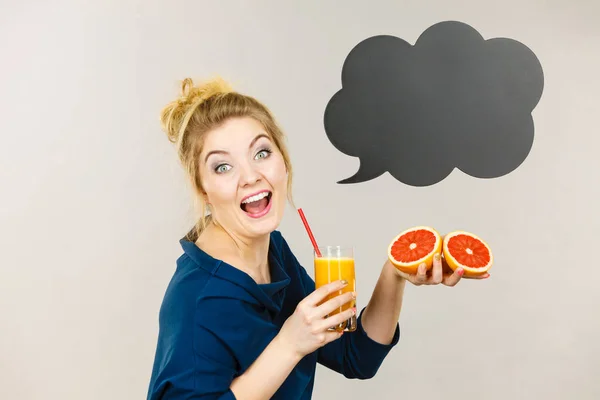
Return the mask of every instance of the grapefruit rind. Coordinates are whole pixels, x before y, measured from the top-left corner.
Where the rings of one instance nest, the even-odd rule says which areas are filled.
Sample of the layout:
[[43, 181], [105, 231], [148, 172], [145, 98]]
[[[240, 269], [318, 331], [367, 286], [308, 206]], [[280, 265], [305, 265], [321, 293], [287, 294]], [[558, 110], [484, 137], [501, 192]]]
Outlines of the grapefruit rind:
[[[444, 258], [449, 267], [454, 271], [461, 267], [464, 271], [464, 276], [469, 277], [475, 277], [485, 275], [489, 270], [493, 264], [494, 260], [490, 246], [482, 239], [475, 234], [465, 231], [459, 231], [461, 230], [451, 232], [445, 235], [443, 241], [442, 250]], [[478, 268], [473, 268], [462, 264], [451, 255], [448, 246], [450, 239], [459, 235], [464, 235], [469, 236], [477, 240], [486, 247], [490, 257], [489, 262], [485, 266]]]
[[[423, 263], [425, 263], [427, 271], [431, 269], [433, 265], [433, 258], [436, 253], [441, 253], [442, 247], [442, 238], [438, 232], [434, 228], [427, 226], [415, 226], [404, 231], [397, 235], [390, 243], [388, 247], [388, 257], [391, 263], [400, 271], [410, 274], [416, 274], [419, 266]], [[396, 259], [392, 256], [392, 248], [399, 238], [408, 233], [416, 230], [425, 230], [433, 233], [436, 238], [436, 241], [433, 250], [423, 257], [417, 260], [409, 262], [403, 262]]]

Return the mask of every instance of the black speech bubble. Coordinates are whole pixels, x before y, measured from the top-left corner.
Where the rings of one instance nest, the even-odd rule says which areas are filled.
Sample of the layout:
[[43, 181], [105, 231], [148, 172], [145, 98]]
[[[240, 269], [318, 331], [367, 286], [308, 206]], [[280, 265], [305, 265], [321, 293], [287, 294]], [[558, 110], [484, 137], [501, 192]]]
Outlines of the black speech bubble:
[[493, 178], [508, 174], [522, 164], [533, 146], [534, 126], [531, 114], [541, 97], [544, 78], [540, 62], [530, 49], [518, 41], [504, 38], [484, 39], [475, 29], [461, 22], [447, 21], [433, 25], [421, 34], [414, 46], [397, 37], [385, 35], [370, 37], [354, 47], [345, 60], [342, 72], [342, 89], [333, 95], [325, 110], [324, 121], [326, 133], [333, 146], [343, 153], [360, 158], [360, 166], [356, 174], [337, 183], [358, 183], [376, 178], [387, 171], [399, 181], [412, 186], [427, 186], [440, 182], [456, 168], [474, 177]]

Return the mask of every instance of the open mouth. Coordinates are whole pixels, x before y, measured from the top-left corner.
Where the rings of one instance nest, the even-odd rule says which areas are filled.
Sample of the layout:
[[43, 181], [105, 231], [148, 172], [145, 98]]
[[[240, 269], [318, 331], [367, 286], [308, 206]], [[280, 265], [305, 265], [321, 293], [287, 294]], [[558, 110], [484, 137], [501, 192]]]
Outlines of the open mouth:
[[269, 211], [271, 204], [272, 192], [268, 191], [262, 191], [243, 200], [240, 205], [240, 208], [250, 216], [255, 218], [260, 217], [264, 215]]

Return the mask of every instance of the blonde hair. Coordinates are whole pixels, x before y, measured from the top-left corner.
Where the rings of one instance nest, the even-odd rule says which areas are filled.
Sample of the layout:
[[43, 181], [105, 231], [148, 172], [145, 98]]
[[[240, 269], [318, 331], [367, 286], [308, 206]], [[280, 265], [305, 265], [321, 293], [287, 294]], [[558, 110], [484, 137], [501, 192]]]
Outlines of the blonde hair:
[[288, 174], [287, 184], [288, 194], [288, 199], [292, 205], [292, 169], [289, 154], [285, 144], [285, 136], [269, 109], [255, 98], [234, 91], [228, 83], [221, 78], [216, 78], [195, 86], [191, 78], [187, 78], [182, 81], [180, 97], [171, 102], [162, 109], [160, 118], [162, 127], [171, 142], [175, 144], [179, 158], [186, 171], [196, 195], [195, 199], [200, 209], [200, 216], [195, 226], [193, 236], [197, 237], [206, 226], [212, 216], [206, 215], [207, 207], [203, 198], [204, 193], [200, 173], [200, 155], [206, 133], [220, 126], [228, 119], [242, 117], [250, 117], [261, 123], [282, 155]]

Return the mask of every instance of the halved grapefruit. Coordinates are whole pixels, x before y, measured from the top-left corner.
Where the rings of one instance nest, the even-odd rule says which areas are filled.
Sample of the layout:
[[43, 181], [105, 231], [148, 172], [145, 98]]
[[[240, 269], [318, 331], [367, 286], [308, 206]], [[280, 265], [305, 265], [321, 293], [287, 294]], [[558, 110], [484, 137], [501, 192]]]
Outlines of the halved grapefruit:
[[415, 274], [420, 264], [425, 263], [428, 271], [432, 267], [434, 255], [440, 252], [442, 247], [442, 238], [436, 230], [427, 226], [417, 226], [408, 229], [399, 234], [393, 239], [388, 248], [388, 258], [395, 267], [401, 271], [411, 274]]
[[486, 242], [474, 234], [463, 231], [455, 231], [445, 235], [443, 242], [443, 253], [445, 261], [452, 270], [462, 267], [464, 271], [464, 276], [471, 277], [480, 276], [486, 274], [493, 264], [493, 255], [490, 248]]

